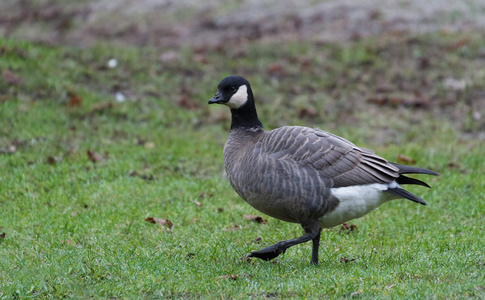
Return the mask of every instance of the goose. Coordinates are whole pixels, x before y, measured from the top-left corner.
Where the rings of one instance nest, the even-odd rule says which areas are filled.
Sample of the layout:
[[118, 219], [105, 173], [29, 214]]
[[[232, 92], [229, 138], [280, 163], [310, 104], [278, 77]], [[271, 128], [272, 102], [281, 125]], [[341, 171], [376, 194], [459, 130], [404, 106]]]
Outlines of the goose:
[[251, 87], [248, 81], [240, 76], [228, 76], [218, 83], [217, 93], [209, 100], [208, 104], [223, 104], [230, 108], [232, 117], [229, 134], [223, 150], [223, 162], [229, 182], [240, 197], [257, 210], [276, 219], [300, 224], [304, 231], [303, 236], [283, 241], [251, 253], [247, 256], [267, 260], [272, 260], [292, 246], [312, 240], [311, 263], [317, 265], [321, 232], [323, 228], [329, 228], [363, 216], [374, 210], [382, 204], [394, 199], [404, 198], [426, 206], [423, 199], [403, 189], [401, 185], [412, 184], [430, 187], [427, 183], [402, 174], [425, 174], [437, 176], [435, 172], [427, 169], [402, 165], [388, 161], [368, 149], [358, 147], [348, 140], [316, 128], [293, 126], [286, 126], [269, 131], [265, 131], [258, 117]]

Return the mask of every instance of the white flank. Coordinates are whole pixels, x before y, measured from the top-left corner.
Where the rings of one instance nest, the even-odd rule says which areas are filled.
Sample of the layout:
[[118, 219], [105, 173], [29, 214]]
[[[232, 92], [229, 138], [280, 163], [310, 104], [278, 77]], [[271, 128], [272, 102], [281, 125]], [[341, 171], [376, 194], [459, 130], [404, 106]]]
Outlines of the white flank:
[[339, 204], [333, 211], [326, 214], [321, 220], [321, 226], [325, 228], [332, 227], [353, 219], [361, 217], [376, 209], [377, 207], [390, 200], [399, 198], [399, 197], [384, 191], [390, 188], [400, 187], [398, 183], [394, 181], [388, 184], [381, 184], [377, 183], [373, 184], [354, 186], [336, 188], [332, 188], [331, 191], [334, 196], [340, 200]]
[[243, 86], [240, 86], [237, 92], [231, 97], [229, 101], [225, 103], [226, 105], [232, 109], [235, 109], [240, 107], [245, 104], [248, 99], [247, 86], [245, 85], [241, 85]]

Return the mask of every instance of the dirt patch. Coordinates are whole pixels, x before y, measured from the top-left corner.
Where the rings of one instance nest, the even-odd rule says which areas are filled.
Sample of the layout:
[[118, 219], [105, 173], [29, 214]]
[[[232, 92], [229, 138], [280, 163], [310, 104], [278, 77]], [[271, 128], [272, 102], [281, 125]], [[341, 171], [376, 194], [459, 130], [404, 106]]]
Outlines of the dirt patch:
[[342, 2], [337, 0], [318, 2], [313, 1], [267, 0], [263, 1], [243, 0], [232, 3], [220, 0], [209, 1], [179, 0], [122, 0], [118, 1], [102, 0], [69, 2], [57, 0], [3, 0], [0, 4], [0, 36], [40, 41], [52, 44], [84, 47], [103, 41], [124, 45], [153, 45], [159, 47], [179, 47], [186, 44], [195, 47], [237, 47], [239, 43], [248, 41], [301, 40], [343, 42], [375, 35], [424, 33], [438, 31], [475, 31], [485, 27], [485, 2], [480, 0], [458, 1], [431, 0], [424, 3], [418, 0], [392, 1], [365, 0], [357, 2], [348, 0]]

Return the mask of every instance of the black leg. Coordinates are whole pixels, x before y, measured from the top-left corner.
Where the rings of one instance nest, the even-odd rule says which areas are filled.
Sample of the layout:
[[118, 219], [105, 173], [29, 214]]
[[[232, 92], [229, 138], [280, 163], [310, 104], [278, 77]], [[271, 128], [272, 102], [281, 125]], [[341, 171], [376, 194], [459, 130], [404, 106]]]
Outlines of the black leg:
[[312, 251], [311, 263], [315, 265], [318, 265], [319, 262], [318, 257], [318, 253], [320, 241], [321, 233], [321, 229], [319, 229], [318, 233], [312, 240], [313, 244]]
[[[305, 228], [306, 233], [301, 237], [289, 240], [281, 241], [271, 246], [264, 248], [260, 250], [251, 252], [247, 257], [254, 257], [259, 258], [265, 260], [270, 260], [275, 258], [286, 251], [289, 248], [295, 245], [313, 240], [313, 246], [314, 248], [312, 254], [312, 263], [314, 263], [314, 259], [316, 259], [316, 263], [318, 263], [318, 245], [321, 231], [319, 227], [319, 223], [313, 223], [312, 226]], [[315, 239], [317, 244], [316, 249], [316, 257], [314, 253], [315, 249]]]

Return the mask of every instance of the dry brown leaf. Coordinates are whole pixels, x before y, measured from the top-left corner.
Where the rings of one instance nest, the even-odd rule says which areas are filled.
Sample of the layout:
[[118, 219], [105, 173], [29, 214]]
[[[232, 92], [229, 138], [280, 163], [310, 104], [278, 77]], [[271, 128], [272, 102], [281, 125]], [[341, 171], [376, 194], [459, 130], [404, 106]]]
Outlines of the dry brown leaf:
[[104, 158], [99, 154], [95, 152], [88, 149], [87, 152], [88, 159], [92, 162], [95, 163], [104, 161]]
[[340, 229], [339, 232], [344, 231], [346, 231], [351, 232], [355, 230], [357, 226], [353, 224], [350, 224], [345, 222], [345, 223], [342, 224]]
[[262, 238], [261, 237], [257, 237], [252, 241], [255, 243], [259, 244], [262, 240]]
[[46, 159], [46, 163], [51, 165], [55, 165], [57, 162], [62, 160], [62, 158], [60, 157], [48, 156]]
[[408, 156], [402, 155], [403, 154], [398, 154], [397, 159], [397, 163], [404, 164], [414, 164], [417, 162], [414, 159]]
[[114, 104], [110, 102], [106, 102], [102, 103], [97, 103], [93, 104], [91, 108], [91, 112], [102, 112], [107, 109], [114, 107]]
[[248, 257], [245, 253], [242, 258], [241, 256], [241, 260], [251, 264], [253, 264], [251, 259], [252, 258]]
[[461, 165], [457, 163], [453, 162], [449, 162], [447, 165], [448, 168], [455, 169], [461, 169]]
[[0, 239], [5, 239], [6, 235], [6, 233], [1, 233], [0, 235]]
[[189, 110], [196, 110], [200, 108], [199, 104], [192, 99], [188, 93], [185, 93], [181, 95], [181, 96], [177, 101], [177, 105], [181, 107], [185, 108]]
[[168, 227], [168, 229], [171, 229], [173, 227], [173, 223], [170, 220], [166, 219], [150, 217], [149, 217], [144, 220], [146, 221], [155, 224], [157, 224]]
[[11, 71], [7, 69], [2, 72], [2, 78], [7, 84], [12, 85], [19, 85], [22, 81], [20, 77], [18, 75]]
[[221, 213], [225, 210], [223, 208], [219, 207], [218, 209], [217, 207], [217, 212]]
[[281, 66], [278, 62], [275, 62], [273, 63], [267, 67], [267, 71], [272, 75], [274, 75], [281, 72], [282, 71], [282, 67]]
[[300, 108], [298, 114], [300, 118], [307, 118], [311, 119], [315, 118], [318, 114], [317, 111], [311, 108]]
[[80, 106], [81, 106], [83, 100], [82, 99], [79, 95], [72, 93], [70, 93], [69, 104], [69, 106], [73, 107]]
[[239, 230], [240, 228], [240, 226], [239, 225], [235, 225], [229, 228], [224, 228], [223, 231], [232, 231]]
[[266, 224], [267, 222], [267, 220], [263, 219], [261, 216], [245, 214], [244, 217], [244, 219], [257, 222], [257, 223], [262, 224]]
[[357, 258], [348, 259], [348, 258], [344, 256], [345, 257], [341, 257], [340, 260], [341, 263], [348, 263], [353, 261], [357, 259]]
[[219, 276], [219, 278], [226, 278], [231, 280], [235, 280], [234, 281], [238, 279], [241, 276], [237, 274], [230, 274]]

